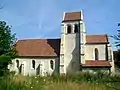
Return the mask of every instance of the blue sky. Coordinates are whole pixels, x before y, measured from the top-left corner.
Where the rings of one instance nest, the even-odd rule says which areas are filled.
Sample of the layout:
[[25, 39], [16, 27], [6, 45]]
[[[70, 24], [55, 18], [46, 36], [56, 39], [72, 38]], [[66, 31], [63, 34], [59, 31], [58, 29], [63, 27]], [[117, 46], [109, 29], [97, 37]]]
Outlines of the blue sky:
[[56, 38], [60, 37], [61, 27], [62, 16], [63, 12], [70, 12], [83, 10], [84, 16], [84, 20], [86, 25], [86, 29], [88, 34], [105, 34], [112, 35], [117, 33], [116, 30], [118, 29], [117, 24], [119, 21], [120, 23], [120, 0], [0, 0], [0, 4], [4, 6], [4, 8], [0, 10], [0, 20], [4, 20], [5, 21], [10, 25], [12, 25], [12, 33], [16, 33], [16, 37], [19, 39], [34, 38]]

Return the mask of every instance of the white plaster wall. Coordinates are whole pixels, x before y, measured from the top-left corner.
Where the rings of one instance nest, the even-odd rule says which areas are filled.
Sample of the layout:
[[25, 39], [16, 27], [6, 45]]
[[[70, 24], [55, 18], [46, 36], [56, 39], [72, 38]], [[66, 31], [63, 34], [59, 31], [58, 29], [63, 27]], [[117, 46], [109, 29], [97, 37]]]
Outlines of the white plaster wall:
[[108, 44], [108, 59], [112, 67], [111, 66], [111, 71], [114, 75], [115, 73], [115, 67], [114, 63], [113, 52], [112, 48], [110, 44]]
[[[60, 49], [60, 55], [61, 53], [60, 58], [60, 73], [64, 73], [71, 72], [78, 70], [79, 66], [78, 57], [77, 53], [78, 55], [78, 51], [79, 50], [75, 49], [76, 48], [76, 44], [77, 44], [79, 43], [75, 41], [77, 41], [76, 38], [76, 34], [74, 32], [74, 24], [78, 24], [78, 22], [74, 21], [76, 22], [67, 22], [63, 23], [62, 27], [61, 42], [62, 45]], [[72, 30], [71, 34], [67, 34], [67, 24], [73, 25], [72, 26]], [[77, 47], [78, 49], [78, 44]]]
[[80, 39], [81, 51], [80, 49], [81, 57], [81, 64], [85, 64], [85, 46], [86, 40], [86, 36], [85, 23], [82, 21], [80, 21], [80, 35], [81, 41]]
[[[106, 60], [106, 45], [104, 44], [87, 44], [85, 47], [85, 60], [95, 60], [95, 48], [97, 48], [99, 52], [99, 60]], [[114, 73], [115, 73], [115, 70], [113, 56], [113, 51], [111, 46], [109, 44], [108, 47], [108, 60], [110, 63], [112, 67], [111, 68], [111, 72]], [[110, 53], [110, 51], [111, 51], [111, 52]]]
[[[85, 30], [85, 26], [83, 21], [71, 21], [73, 22], [68, 22], [62, 23], [62, 28], [61, 41], [60, 56], [60, 73], [65, 73], [69, 72], [68, 73], [79, 71], [80, 65], [80, 63], [85, 63], [84, 54], [84, 48], [85, 42], [86, 38], [85, 40], [86, 35]], [[78, 33], [74, 33], [74, 26], [75, 24], [79, 24], [80, 22], [80, 44], [78, 40], [79, 40], [79, 35]], [[72, 32], [69, 34], [67, 34], [67, 24], [70, 24], [72, 27]], [[80, 57], [81, 62], [80, 60], [79, 62], [79, 44], [80, 46], [80, 50], [82, 51], [80, 51], [82, 55]]]
[[85, 49], [85, 60], [95, 60], [95, 48], [97, 48], [99, 53], [99, 60], [106, 60], [106, 48], [105, 44], [86, 44]]
[[65, 35], [65, 38], [66, 40], [64, 44], [66, 44], [63, 46], [65, 46], [64, 50], [65, 48], [64, 53], [64, 57], [65, 61], [64, 59], [66, 69], [67, 71], [65, 72], [70, 73], [75, 72], [79, 70], [79, 65], [80, 67], [79, 63], [79, 59], [78, 56], [79, 58], [78, 54], [79, 56], [78, 51], [78, 45], [79, 45], [77, 41], [78, 41], [78, 38], [76, 36], [78, 35], [74, 34], [67, 34], [69, 35]]
[[105, 73], [110, 73], [110, 72], [109, 68], [93, 68], [95, 69], [91, 68], [83, 68], [82, 71], [84, 72], [88, 72], [92, 73], [99, 72], [99, 71]]
[[[36, 70], [39, 64], [42, 64], [43, 66], [41, 70], [40, 68], [41, 72], [40, 70], [40, 75], [44, 75], [43, 76], [47, 74], [52, 74], [54, 71], [58, 73], [58, 69], [60, 69], [58, 67], [59, 63], [59, 59], [57, 58], [38, 58], [40, 59], [36, 58], [38, 59], [34, 58], [17, 58], [13, 60], [12, 61], [12, 65], [9, 66], [11, 72], [12, 71], [16, 71], [17, 74], [18, 72], [18, 68], [16, 66], [16, 60], [19, 60], [19, 67], [22, 63], [26, 64], [23, 66], [25, 66], [24, 73], [21, 74], [26, 75], [36, 75]], [[50, 60], [53, 60], [54, 62], [54, 69], [52, 70], [50, 66]], [[32, 67], [32, 60], [35, 60], [35, 69], [33, 68]]]

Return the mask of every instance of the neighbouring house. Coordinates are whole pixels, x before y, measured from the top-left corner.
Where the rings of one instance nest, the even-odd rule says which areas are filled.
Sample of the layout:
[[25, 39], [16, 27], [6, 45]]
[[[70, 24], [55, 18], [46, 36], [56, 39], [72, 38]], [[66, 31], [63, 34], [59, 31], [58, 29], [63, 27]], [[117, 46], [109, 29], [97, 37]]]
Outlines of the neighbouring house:
[[43, 75], [55, 73], [65, 74], [68, 73], [75, 73], [81, 71], [92, 71], [90, 72], [97, 71], [105, 71], [114, 73], [114, 66], [113, 53], [112, 48], [108, 39], [108, 37], [106, 34], [102, 35], [87, 35], [86, 33], [85, 24], [83, 19], [83, 15], [82, 11], [78, 12], [65, 12], [63, 15], [62, 27], [61, 34], [61, 38], [55, 39], [32, 39], [18, 40], [16, 44], [16, 49], [18, 52], [18, 57], [11, 61], [13, 62], [9, 67], [10, 70], [12, 71], [16, 71], [16, 73], [19, 73], [25, 75]]

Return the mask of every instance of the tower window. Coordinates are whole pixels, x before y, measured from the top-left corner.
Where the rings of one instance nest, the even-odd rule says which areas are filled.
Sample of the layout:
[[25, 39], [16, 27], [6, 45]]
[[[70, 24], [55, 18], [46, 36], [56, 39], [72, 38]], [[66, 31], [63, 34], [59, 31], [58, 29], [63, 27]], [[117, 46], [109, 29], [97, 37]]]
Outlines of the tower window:
[[53, 60], [50, 60], [50, 66], [52, 70], [54, 68], [54, 64]]
[[74, 29], [74, 33], [78, 33], [78, 24], [75, 24]]
[[35, 68], [35, 60], [32, 60], [32, 68], [36, 69]]
[[67, 32], [68, 34], [71, 33], [72, 28], [71, 25], [68, 25], [67, 28]]
[[16, 60], [16, 67], [19, 68], [19, 60]]
[[97, 48], [95, 48], [95, 60], [99, 60], [99, 53]]

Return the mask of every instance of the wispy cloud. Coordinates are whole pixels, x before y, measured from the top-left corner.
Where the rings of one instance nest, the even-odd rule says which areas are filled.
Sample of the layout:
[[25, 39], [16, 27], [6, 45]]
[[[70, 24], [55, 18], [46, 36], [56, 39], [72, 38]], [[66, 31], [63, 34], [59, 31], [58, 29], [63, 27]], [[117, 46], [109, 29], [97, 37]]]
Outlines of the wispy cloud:
[[[44, 36], [51, 32], [55, 31], [55, 30], [58, 26], [60, 23], [59, 24], [60, 14], [60, 9], [57, 5], [57, 1], [55, 0], [53, 0], [49, 1], [51, 0], [47, 1], [49, 0], [45, 0], [40, 3], [42, 3], [39, 10], [39, 29], [42, 33], [42, 36]], [[56, 31], [58, 31], [57, 29]]]
[[82, 9], [84, 13], [84, 17], [86, 25], [87, 32], [91, 34], [100, 33], [105, 33], [112, 34], [115, 32], [116, 28], [116, 23], [120, 21], [120, 15], [119, 11], [120, 5], [120, 1], [118, 0], [94, 0], [51, 0], [8, 0], [1, 0], [1, 3], [6, 6], [1, 10], [0, 11], [0, 20], [4, 20], [8, 22], [9, 24], [13, 26], [12, 31], [15, 32], [16, 32], [18, 38], [29, 38], [38, 37], [36, 38], [43, 37], [41, 38], [48, 37], [53, 37], [60, 36], [61, 24], [62, 17], [62, 13], [66, 11], [79, 11]]

